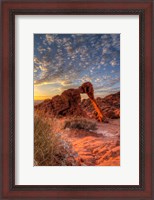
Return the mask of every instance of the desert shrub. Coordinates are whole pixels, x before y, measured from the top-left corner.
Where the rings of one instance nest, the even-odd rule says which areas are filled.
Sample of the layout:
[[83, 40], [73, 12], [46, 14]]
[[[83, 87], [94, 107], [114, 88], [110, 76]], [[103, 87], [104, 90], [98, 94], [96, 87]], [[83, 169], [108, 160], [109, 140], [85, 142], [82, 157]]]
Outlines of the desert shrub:
[[67, 128], [77, 129], [90, 130], [95, 130], [97, 129], [96, 124], [96, 122], [93, 122], [84, 118], [77, 118], [73, 119], [70, 119], [65, 121], [64, 125], [64, 129]]
[[37, 166], [59, 166], [72, 165], [76, 165], [74, 157], [72, 150], [71, 145], [65, 141], [61, 140], [60, 134], [54, 133], [52, 130], [52, 124], [47, 121], [47, 119], [44, 119], [44, 120], [38, 116], [35, 116], [34, 121], [34, 165]]

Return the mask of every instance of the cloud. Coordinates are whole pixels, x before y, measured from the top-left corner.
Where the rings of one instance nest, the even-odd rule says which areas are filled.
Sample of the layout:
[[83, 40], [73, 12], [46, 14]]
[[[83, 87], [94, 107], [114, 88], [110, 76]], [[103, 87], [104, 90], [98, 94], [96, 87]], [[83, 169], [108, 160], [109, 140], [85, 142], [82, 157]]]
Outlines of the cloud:
[[41, 64], [41, 62], [38, 58], [34, 56], [34, 64]]
[[111, 60], [113, 61], [110, 61], [111, 66], [114, 67], [118, 64], [117, 63], [116, 60]]
[[47, 70], [47, 68], [43, 66], [40, 65], [39, 67], [41, 71], [42, 71], [46, 72]]
[[49, 45], [54, 42], [54, 35], [46, 34], [46, 40]]
[[60, 83], [64, 86], [68, 86], [73, 84], [73, 82], [69, 80], [65, 80]]
[[38, 48], [38, 52], [42, 54], [42, 53], [46, 51], [46, 49], [41, 47], [40, 45]]
[[50, 53], [51, 52], [51, 48], [49, 47], [47, 47], [47, 49]]
[[56, 83], [60, 85], [56, 88], [62, 89], [80, 85], [84, 82], [89, 81], [93, 83], [95, 87], [98, 86], [105, 86], [112, 85], [120, 80], [115, 80], [115, 75], [119, 75], [120, 65], [120, 38], [119, 34], [103, 34], [105, 35], [97, 34], [45, 34], [39, 35], [35, 34], [34, 53], [34, 84], [37, 86], [49, 85], [52, 87]]

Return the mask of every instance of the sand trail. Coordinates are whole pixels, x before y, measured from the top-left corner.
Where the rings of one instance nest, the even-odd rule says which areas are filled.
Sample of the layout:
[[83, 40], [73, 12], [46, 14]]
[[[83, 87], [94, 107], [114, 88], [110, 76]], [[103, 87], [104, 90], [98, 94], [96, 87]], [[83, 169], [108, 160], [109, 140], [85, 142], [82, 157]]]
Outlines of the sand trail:
[[97, 123], [97, 130], [93, 131], [92, 130], [88, 131], [83, 130], [71, 129], [68, 128], [63, 131], [61, 135], [63, 139], [70, 142], [74, 151], [76, 152], [76, 159], [79, 165], [84, 166], [120, 166], [120, 132], [119, 127], [120, 120], [118, 119], [114, 119], [116, 120], [110, 120], [108, 124], [102, 123]]

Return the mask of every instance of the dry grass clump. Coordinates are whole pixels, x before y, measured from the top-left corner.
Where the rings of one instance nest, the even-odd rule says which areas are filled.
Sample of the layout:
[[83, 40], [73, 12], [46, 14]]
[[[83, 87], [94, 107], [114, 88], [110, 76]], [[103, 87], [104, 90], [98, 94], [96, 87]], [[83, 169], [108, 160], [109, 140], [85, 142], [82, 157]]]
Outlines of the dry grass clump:
[[92, 122], [91, 120], [87, 120], [86, 118], [71, 118], [73, 119], [69, 119], [65, 121], [64, 125], [64, 129], [67, 128], [78, 129], [87, 130], [87, 131], [91, 130], [95, 130], [97, 129], [96, 122]]
[[47, 121], [47, 119], [44, 119], [44, 120], [40, 117], [39, 116], [35, 116], [34, 121], [34, 165], [37, 166], [57, 166], [76, 165], [74, 157], [74, 152], [72, 152], [71, 145], [65, 141], [61, 140], [60, 134], [54, 133], [52, 130], [52, 124]]

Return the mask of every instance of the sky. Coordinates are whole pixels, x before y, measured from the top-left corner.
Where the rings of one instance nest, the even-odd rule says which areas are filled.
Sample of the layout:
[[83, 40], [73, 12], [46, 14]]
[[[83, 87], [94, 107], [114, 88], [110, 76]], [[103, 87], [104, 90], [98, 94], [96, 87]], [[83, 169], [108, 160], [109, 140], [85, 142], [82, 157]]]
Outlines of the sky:
[[[90, 82], [93, 84], [95, 97], [103, 97], [109, 94], [114, 93], [120, 90], [120, 34], [34, 34], [34, 100], [42, 100], [47, 98], [51, 98], [56, 95], [60, 95], [64, 90], [72, 88], [77, 88], [85, 82]], [[86, 98], [86, 96], [84, 95], [81, 97]]]

